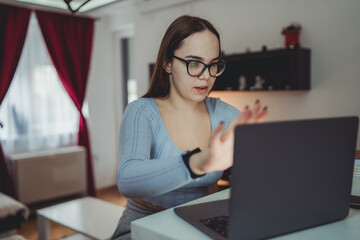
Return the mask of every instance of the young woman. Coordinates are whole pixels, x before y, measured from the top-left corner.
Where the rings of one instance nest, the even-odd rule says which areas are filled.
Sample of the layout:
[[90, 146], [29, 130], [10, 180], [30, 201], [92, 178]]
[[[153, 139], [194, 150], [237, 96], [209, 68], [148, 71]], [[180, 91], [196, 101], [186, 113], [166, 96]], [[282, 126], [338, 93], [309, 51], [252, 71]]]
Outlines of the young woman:
[[224, 171], [233, 165], [234, 125], [260, 121], [267, 113], [266, 107], [262, 109], [258, 100], [252, 110], [246, 107], [242, 114], [235, 108], [219, 99], [207, 97], [212, 88], [216, 78], [224, 71], [226, 63], [221, 60], [220, 36], [213, 25], [206, 20], [197, 17], [187, 16], [181, 16], [172, 23], [167, 30], [162, 40], [148, 92], [142, 98], [129, 104], [123, 116], [120, 132], [120, 154], [117, 184], [120, 192], [129, 199], [127, 205], [112, 239], [125, 239], [130, 237], [130, 222], [134, 220], [151, 214], [204, 196], [210, 193], [210, 186], [218, 181]]

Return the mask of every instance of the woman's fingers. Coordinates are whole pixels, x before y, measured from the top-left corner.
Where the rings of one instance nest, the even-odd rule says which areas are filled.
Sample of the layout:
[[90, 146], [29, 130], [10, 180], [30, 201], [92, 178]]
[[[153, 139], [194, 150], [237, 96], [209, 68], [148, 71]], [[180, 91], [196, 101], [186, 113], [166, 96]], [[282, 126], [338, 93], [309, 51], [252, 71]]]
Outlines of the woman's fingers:
[[253, 113], [254, 116], [258, 115], [259, 112], [261, 108], [260, 100], [258, 99], [255, 101]]
[[223, 135], [221, 137], [222, 140], [227, 139], [229, 136], [234, 130], [236, 126], [240, 124], [244, 124], [248, 123], [251, 118], [252, 114], [248, 106], [246, 106], [243, 112], [237, 116], [237, 118], [232, 121], [232, 122], [225, 131]]
[[231, 123], [227, 128], [224, 133], [221, 137], [222, 142], [223, 141], [229, 137], [229, 136], [234, 130], [236, 126], [236, 125], [240, 124], [244, 124], [247, 120], [249, 118], [248, 113], [249, 115], [249, 110], [244, 110], [244, 112], [243, 113], [238, 115]]
[[236, 123], [239, 124], [246, 124], [251, 119], [252, 113], [248, 106], [246, 106], [244, 110], [241, 114], [236, 120]]
[[211, 138], [213, 139], [211, 140], [219, 138], [221, 134], [221, 133], [223, 130], [225, 126], [224, 122], [221, 122], [219, 125], [214, 131]]
[[[229, 137], [233, 132], [236, 126], [240, 124], [257, 123], [261, 122], [267, 115], [268, 111], [268, 110], [266, 106], [265, 107], [261, 109], [261, 105], [259, 100], [256, 100], [255, 105], [253, 110], [252, 110], [247, 106], [245, 107], [243, 112], [234, 120], [233, 121], [224, 132], [225, 133], [221, 136], [221, 140], [223, 141]], [[220, 126], [214, 131], [214, 132], [213, 136], [217, 130]], [[216, 135], [217, 138], [220, 133], [220, 132]], [[222, 127], [221, 132], [223, 129]]]
[[252, 110], [247, 107], [249, 106], [246, 106], [244, 111], [242, 114], [243, 116], [240, 120], [239, 118], [238, 124], [255, 123], [259, 123], [267, 116], [268, 110], [266, 105], [261, 111], [261, 105], [259, 100], [256, 100], [254, 106], [254, 107]]
[[254, 122], [257, 123], [261, 122], [267, 115], [268, 111], [267, 106], [265, 106], [261, 112], [255, 117]]

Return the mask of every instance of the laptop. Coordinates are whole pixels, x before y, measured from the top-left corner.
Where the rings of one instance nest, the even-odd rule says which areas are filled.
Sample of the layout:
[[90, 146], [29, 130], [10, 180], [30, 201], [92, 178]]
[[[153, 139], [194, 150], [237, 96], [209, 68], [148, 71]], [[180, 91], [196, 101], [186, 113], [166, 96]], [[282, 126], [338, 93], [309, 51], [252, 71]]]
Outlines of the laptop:
[[354, 160], [358, 127], [358, 117], [341, 117], [335, 118], [300, 120], [236, 126], [235, 133], [234, 162], [232, 169], [230, 199], [215, 201], [187, 206], [182, 206], [174, 208], [175, 213], [214, 239], [262, 239], [277, 236], [343, 219], [348, 216], [353, 175]]
[[360, 150], [357, 150], [356, 153], [356, 157], [354, 167], [353, 183], [351, 197], [350, 206], [353, 208], [360, 209]]

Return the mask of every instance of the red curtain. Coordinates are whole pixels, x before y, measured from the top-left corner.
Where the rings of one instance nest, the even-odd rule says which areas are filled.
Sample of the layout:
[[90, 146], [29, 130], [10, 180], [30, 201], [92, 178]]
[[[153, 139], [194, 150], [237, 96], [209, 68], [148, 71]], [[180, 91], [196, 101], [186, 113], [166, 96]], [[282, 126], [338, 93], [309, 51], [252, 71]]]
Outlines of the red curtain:
[[[31, 10], [23, 8], [15, 7], [4, 5], [0, 5], [0, 106], [10, 85], [20, 58], [26, 35], [30, 16]], [[0, 191], [1, 191], [12, 196], [15, 196], [13, 184], [6, 161], [0, 143]]]
[[94, 23], [93, 19], [60, 14], [50, 13], [39, 11], [35, 11], [37, 16], [40, 27], [51, 58], [61, 81], [64, 87], [74, 103], [80, 114], [79, 133], [79, 145], [86, 147], [87, 151], [87, 166], [88, 188], [88, 194], [94, 197], [95, 191], [93, 169], [90, 141], [86, 121], [81, 111], [84, 101], [91, 55], [93, 35]]

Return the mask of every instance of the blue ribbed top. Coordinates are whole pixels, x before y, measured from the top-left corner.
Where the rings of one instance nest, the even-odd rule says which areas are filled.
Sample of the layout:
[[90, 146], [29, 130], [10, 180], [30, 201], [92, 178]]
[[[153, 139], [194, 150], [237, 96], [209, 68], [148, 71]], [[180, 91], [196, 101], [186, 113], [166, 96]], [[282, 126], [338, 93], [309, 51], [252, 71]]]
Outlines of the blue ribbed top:
[[[209, 186], [217, 182], [222, 175], [222, 172], [213, 172], [192, 180], [189, 171], [182, 160], [182, 152], [172, 140], [169, 135], [156, 104], [153, 98], [141, 98], [130, 103], [126, 109], [121, 124], [120, 130], [119, 153], [119, 165], [117, 183], [120, 192], [125, 196], [129, 198], [140, 198], [156, 206], [167, 208], [173, 207], [209, 194]], [[212, 131], [224, 120], [226, 128], [231, 122], [240, 112], [239, 110], [217, 98], [213, 98], [207, 97], [205, 101], [210, 116]]]

